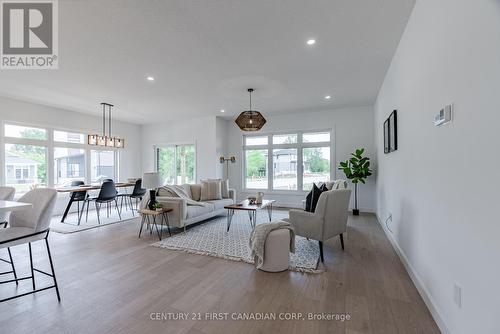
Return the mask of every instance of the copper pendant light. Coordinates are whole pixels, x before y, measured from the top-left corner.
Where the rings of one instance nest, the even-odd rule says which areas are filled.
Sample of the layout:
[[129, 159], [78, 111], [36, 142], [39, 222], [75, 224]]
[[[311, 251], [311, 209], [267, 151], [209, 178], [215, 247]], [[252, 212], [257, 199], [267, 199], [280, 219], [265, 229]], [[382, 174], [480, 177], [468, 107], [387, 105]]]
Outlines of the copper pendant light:
[[265, 118], [262, 115], [259, 111], [252, 110], [252, 104], [251, 95], [254, 89], [250, 88], [248, 90], [250, 97], [250, 107], [248, 111], [244, 111], [236, 118], [235, 122], [239, 127], [243, 131], [259, 131], [263, 127], [266, 122]]

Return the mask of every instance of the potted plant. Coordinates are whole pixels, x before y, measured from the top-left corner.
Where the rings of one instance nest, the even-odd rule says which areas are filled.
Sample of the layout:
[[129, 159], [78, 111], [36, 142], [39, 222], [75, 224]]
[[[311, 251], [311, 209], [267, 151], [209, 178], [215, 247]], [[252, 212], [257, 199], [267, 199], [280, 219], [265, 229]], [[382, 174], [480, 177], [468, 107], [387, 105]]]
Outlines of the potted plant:
[[161, 212], [163, 209], [162, 205], [160, 203], [156, 202], [153, 206], [154, 208], [157, 212]]
[[372, 175], [372, 170], [368, 167], [370, 167], [370, 162], [368, 157], [363, 157], [364, 149], [362, 148], [360, 149], [356, 149], [354, 153], [351, 154], [351, 158], [345, 161], [341, 161], [339, 165], [339, 170], [342, 170], [348, 179], [354, 184], [355, 188], [355, 207], [353, 210], [353, 215], [359, 215], [359, 212], [357, 200], [357, 187], [359, 182], [365, 184], [365, 179], [371, 175]]

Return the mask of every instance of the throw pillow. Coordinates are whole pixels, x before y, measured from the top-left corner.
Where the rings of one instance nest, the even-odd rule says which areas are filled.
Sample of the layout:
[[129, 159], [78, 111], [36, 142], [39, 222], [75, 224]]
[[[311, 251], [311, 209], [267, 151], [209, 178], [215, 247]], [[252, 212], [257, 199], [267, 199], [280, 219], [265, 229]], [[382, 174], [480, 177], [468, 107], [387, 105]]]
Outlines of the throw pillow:
[[221, 183], [220, 179], [219, 181], [202, 181], [201, 194], [200, 202], [201, 201], [218, 200], [222, 199]]
[[311, 190], [306, 197], [305, 211], [310, 212], [311, 212], [312, 193], [312, 190]]
[[221, 190], [222, 198], [229, 198], [229, 181], [228, 179], [224, 180], [220, 179], [209, 179], [206, 181], [220, 181], [221, 183]]
[[317, 187], [316, 184], [313, 184], [312, 194], [311, 205], [311, 211], [309, 212], [315, 212], [316, 207], [320, 196], [324, 191]]
[[191, 194], [191, 198], [196, 201], [200, 201], [201, 195], [201, 185], [199, 184], [191, 184], [190, 186]]

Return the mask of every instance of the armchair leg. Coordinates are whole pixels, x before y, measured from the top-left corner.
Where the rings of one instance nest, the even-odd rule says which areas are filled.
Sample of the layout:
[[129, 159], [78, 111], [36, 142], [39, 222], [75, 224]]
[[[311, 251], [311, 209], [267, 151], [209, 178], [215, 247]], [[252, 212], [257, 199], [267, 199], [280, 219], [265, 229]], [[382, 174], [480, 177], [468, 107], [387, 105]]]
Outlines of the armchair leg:
[[342, 250], [344, 250], [344, 242], [343, 235], [342, 233], [339, 235], [341, 244]]
[[323, 242], [321, 241], [319, 241], [320, 257], [322, 263], [324, 263], [323, 247]]

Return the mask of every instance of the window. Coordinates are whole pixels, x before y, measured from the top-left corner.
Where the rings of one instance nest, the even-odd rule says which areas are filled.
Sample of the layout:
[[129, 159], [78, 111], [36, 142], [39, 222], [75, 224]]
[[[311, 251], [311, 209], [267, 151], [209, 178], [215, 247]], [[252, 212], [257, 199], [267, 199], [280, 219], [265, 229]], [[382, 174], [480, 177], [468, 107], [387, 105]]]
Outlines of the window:
[[286, 134], [284, 135], [274, 135], [273, 138], [273, 144], [288, 144], [297, 143], [297, 134]]
[[306, 143], [311, 143], [326, 142], [330, 142], [330, 132], [315, 132], [313, 133], [304, 133], [303, 136], [303, 142]]
[[[302, 132], [298, 131], [289, 133], [252, 136], [244, 136], [244, 155], [245, 159], [244, 166], [244, 189], [266, 189], [280, 191], [307, 191], [311, 189], [313, 183], [329, 181], [332, 173], [331, 162], [331, 144], [330, 139], [331, 131]], [[272, 168], [272, 179], [268, 179], [268, 168]]]
[[91, 167], [91, 182], [101, 182], [106, 179], [111, 179], [116, 181], [115, 168], [116, 170], [115, 157], [115, 151], [109, 150], [91, 150], [90, 169]]
[[160, 175], [163, 184], [176, 184], [195, 183], [196, 177], [195, 173], [196, 167], [195, 162], [196, 158], [195, 145], [171, 145], [173, 146], [156, 147], [156, 167]]
[[268, 183], [267, 160], [268, 150], [247, 150], [245, 159], [246, 165], [246, 175], [245, 180], [246, 188], [253, 189], [268, 189]]
[[55, 142], [72, 143], [80, 144], [84, 144], [84, 138], [85, 138], [84, 134], [71, 132], [59, 131], [55, 130], [53, 135], [54, 139]]
[[297, 149], [273, 149], [273, 189], [278, 190], [297, 190]]
[[25, 193], [35, 186], [47, 186], [47, 154], [46, 147], [41, 146], [17, 144], [5, 144], [5, 182], [6, 186], [10, 186], [15, 188], [17, 194], [21, 194]]
[[311, 190], [313, 183], [324, 182], [330, 180], [330, 147], [316, 147], [312, 148], [303, 148], [303, 190]]
[[20, 138], [26, 139], [45, 140], [47, 139], [47, 133], [45, 129], [38, 128], [32, 127], [19, 126], [17, 125], [5, 124], [4, 131], [5, 129], [5, 137]]
[[34, 187], [61, 187], [70, 185], [72, 181], [79, 180], [89, 183], [102, 181], [106, 177], [118, 181], [118, 151], [110, 148], [100, 149], [86, 146], [85, 134], [74, 131], [37, 127], [19, 124], [11, 124], [0, 122], [0, 127], [5, 131], [0, 148], [1, 153], [4, 157], [4, 165], [0, 167], [3, 175], [1, 181], [2, 185], [12, 186], [16, 188], [16, 198], [25, 193]]
[[246, 146], [266, 145], [268, 144], [268, 137], [266, 136], [256, 136], [254, 137], [247, 137], [245, 138], [245, 142]]
[[56, 147], [54, 150], [54, 185], [58, 187], [70, 185], [72, 181], [85, 179], [85, 149]]

